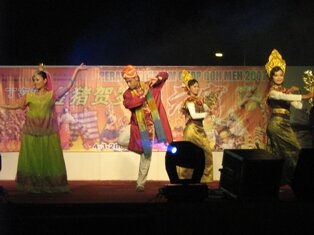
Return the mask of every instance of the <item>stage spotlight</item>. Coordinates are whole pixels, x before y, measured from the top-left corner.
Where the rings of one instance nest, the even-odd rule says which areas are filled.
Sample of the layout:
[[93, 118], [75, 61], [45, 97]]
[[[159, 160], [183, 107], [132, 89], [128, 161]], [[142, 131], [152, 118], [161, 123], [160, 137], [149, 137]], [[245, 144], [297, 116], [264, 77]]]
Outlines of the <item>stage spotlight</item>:
[[[187, 141], [176, 141], [178, 142], [173, 142], [169, 144], [167, 149], [165, 162], [166, 166], [166, 170], [171, 183], [173, 184], [188, 183], [200, 183], [201, 178], [205, 167], [205, 160], [204, 151], [200, 148], [191, 142]], [[193, 168], [193, 174], [191, 179], [185, 179], [183, 180], [179, 178], [177, 171], [177, 166], [189, 168]]]
[[167, 151], [168, 152], [169, 152], [173, 154], [175, 154], [177, 151], [177, 147], [174, 146], [170, 144], [169, 146], [168, 144]]
[[[204, 170], [205, 166], [205, 158], [204, 151], [196, 145], [188, 141], [177, 141], [169, 144], [167, 148], [165, 159], [166, 170], [171, 184], [169, 184], [164, 187], [160, 189], [161, 193], [170, 201], [197, 201], [202, 200], [208, 197], [208, 188], [206, 184], [200, 183]], [[193, 169], [192, 179], [180, 179], [177, 170], [177, 166], [189, 168]]]

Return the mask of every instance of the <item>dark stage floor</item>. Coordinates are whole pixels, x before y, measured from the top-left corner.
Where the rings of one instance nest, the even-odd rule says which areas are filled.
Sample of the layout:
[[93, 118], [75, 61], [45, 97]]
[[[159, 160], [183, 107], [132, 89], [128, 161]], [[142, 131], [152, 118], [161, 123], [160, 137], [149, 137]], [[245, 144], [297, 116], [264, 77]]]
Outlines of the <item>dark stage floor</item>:
[[135, 192], [135, 181], [69, 181], [71, 192], [63, 194], [27, 194], [16, 191], [14, 181], [0, 181], [4, 189], [4, 194], [0, 203], [0, 234], [97, 234], [101, 233], [108, 234], [171, 234], [224, 234], [255, 234], [259, 233], [270, 234], [274, 232], [284, 234], [312, 234], [314, 227], [312, 220], [314, 213], [314, 202], [297, 200], [288, 186], [280, 189], [277, 199], [261, 199], [253, 198], [242, 200], [228, 197], [219, 190], [219, 182], [214, 182], [208, 185], [208, 196], [199, 200], [168, 200], [163, 193], [169, 182], [165, 181], [148, 181], [145, 192]]

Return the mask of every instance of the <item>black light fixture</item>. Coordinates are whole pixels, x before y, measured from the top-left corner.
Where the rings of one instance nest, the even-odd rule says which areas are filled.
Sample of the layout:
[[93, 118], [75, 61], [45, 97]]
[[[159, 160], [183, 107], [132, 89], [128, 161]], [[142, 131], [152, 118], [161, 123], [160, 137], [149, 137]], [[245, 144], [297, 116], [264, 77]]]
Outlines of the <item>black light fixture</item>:
[[[173, 142], [169, 144], [167, 148], [166, 157], [165, 161], [166, 169], [171, 184], [178, 184], [183, 183], [181, 184], [194, 183], [200, 183], [204, 171], [205, 165], [205, 158], [204, 151], [200, 148], [191, 142], [187, 141], [176, 141], [178, 142]], [[177, 171], [177, 166], [188, 168], [193, 168], [193, 174], [191, 179], [179, 179]]]
[[231, 198], [240, 199], [273, 199], [277, 200], [280, 186], [280, 181], [282, 173], [283, 159], [273, 157], [270, 153], [263, 149], [224, 149], [223, 154], [222, 167], [220, 176], [219, 187], [220, 190]]
[[314, 166], [314, 160], [313, 156], [314, 152], [314, 148], [304, 148], [300, 150], [300, 151], [294, 175], [293, 181], [291, 187], [295, 195], [298, 200], [309, 201], [314, 201], [314, 170], [313, 172]]
[[[208, 187], [206, 183], [201, 183], [201, 179], [204, 171], [205, 165], [205, 157], [203, 149], [192, 143], [188, 141], [176, 141], [178, 142], [173, 142], [168, 145], [165, 157], [165, 166], [170, 182], [171, 183], [160, 189], [161, 194], [162, 194], [170, 201], [199, 201], [203, 200], [208, 197]], [[177, 170], [177, 166], [188, 168], [193, 168], [193, 173], [191, 179], [180, 179]]]
[[[5, 190], [0, 184], [0, 202], [3, 202], [5, 198], [4, 197], [6, 193], [5, 194]], [[0, 172], [2, 168], [2, 158], [0, 153]]]

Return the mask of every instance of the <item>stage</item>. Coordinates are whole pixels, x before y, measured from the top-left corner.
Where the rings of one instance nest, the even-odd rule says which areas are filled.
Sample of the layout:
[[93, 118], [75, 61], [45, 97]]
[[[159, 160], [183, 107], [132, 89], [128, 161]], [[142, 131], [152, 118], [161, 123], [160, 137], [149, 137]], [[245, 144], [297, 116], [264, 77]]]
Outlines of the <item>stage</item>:
[[208, 197], [198, 201], [173, 200], [169, 201], [163, 193], [162, 189], [169, 185], [169, 181], [148, 181], [144, 192], [135, 192], [135, 181], [69, 181], [71, 192], [62, 194], [29, 194], [16, 191], [14, 181], [0, 181], [0, 184], [4, 190], [0, 205], [0, 234], [88, 234], [105, 233], [128, 234], [132, 233], [141, 234], [191, 234], [210, 233], [214, 232], [220, 234], [249, 234], [278, 232], [282, 234], [305, 234], [314, 228], [312, 221], [314, 207], [314, 203], [310, 201], [298, 201], [289, 187], [280, 188], [277, 200], [251, 198], [243, 200], [231, 198], [220, 192], [218, 181], [208, 184]]

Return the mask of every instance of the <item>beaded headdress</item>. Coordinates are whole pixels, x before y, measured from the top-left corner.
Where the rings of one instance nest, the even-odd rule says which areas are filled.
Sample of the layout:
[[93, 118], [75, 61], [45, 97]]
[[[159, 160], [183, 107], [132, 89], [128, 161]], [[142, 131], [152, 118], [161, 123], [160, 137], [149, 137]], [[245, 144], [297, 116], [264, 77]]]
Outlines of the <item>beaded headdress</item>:
[[284, 73], [285, 73], [286, 67], [286, 63], [284, 59], [283, 61], [281, 54], [275, 49], [274, 48], [270, 55], [268, 61], [265, 66], [266, 71], [268, 76], [270, 76], [270, 73], [273, 68], [277, 66], [281, 68]]

